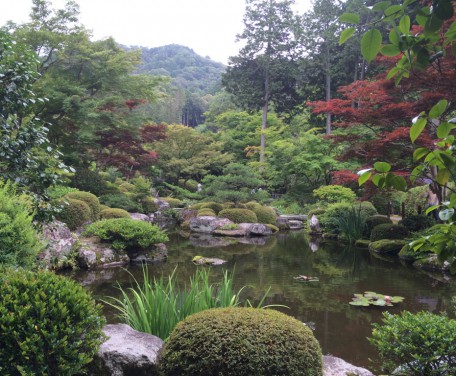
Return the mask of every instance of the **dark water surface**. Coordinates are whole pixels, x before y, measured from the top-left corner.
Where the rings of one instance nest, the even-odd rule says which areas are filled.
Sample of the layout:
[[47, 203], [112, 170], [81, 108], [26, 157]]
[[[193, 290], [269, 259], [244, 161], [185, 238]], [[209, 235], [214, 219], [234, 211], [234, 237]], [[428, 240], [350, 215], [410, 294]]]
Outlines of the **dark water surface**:
[[[168, 275], [177, 267], [177, 273], [180, 279], [187, 282], [196, 269], [191, 260], [196, 255], [221, 258], [230, 262], [222, 266], [212, 267], [211, 275], [215, 281], [219, 280], [224, 270], [235, 270], [235, 289], [250, 285], [243, 296], [254, 302], [259, 300], [267, 289], [271, 287], [267, 304], [282, 304], [290, 307], [278, 309], [312, 326], [324, 353], [334, 355], [354, 364], [375, 370], [379, 363], [376, 352], [366, 339], [371, 333], [371, 323], [380, 322], [385, 308], [375, 307], [353, 307], [348, 304], [354, 294], [369, 291], [406, 297], [404, 302], [387, 310], [392, 313], [398, 313], [405, 309], [414, 312], [425, 310], [437, 313], [445, 311], [452, 315], [451, 297], [456, 295], [456, 281], [441, 274], [429, 275], [395, 259], [380, 259], [366, 251], [330, 242], [320, 243], [317, 250], [310, 243], [304, 232], [292, 232], [265, 239], [257, 239], [258, 244], [234, 244], [223, 246], [209, 246], [205, 239], [187, 239], [172, 233], [168, 248], [168, 260], [164, 263], [149, 265], [149, 274], [153, 276]], [[72, 276], [92, 291], [97, 299], [102, 299], [111, 296], [119, 296], [115, 286], [118, 281], [123, 287], [130, 287], [131, 273], [139, 282], [142, 278], [141, 266], [130, 266], [127, 270], [120, 268], [88, 272], [79, 271]], [[299, 283], [292, 278], [298, 275], [316, 276], [320, 282]], [[118, 322], [113, 313], [107, 307], [105, 312], [110, 322]]]

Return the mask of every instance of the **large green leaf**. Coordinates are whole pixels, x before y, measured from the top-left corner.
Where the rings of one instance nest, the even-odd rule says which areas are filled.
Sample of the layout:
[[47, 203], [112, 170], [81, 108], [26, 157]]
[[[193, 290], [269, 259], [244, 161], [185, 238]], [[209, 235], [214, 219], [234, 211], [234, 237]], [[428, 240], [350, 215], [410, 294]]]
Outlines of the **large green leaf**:
[[360, 16], [358, 14], [352, 13], [344, 13], [339, 17], [339, 21], [345, 23], [355, 24], [359, 24], [360, 20]]
[[386, 44], [388, 45], [384, 45], [381, 50], [381, 53], [386, 56], [395, 56], [399, 54], [401, 52], [399, 48], [395, 45], [391, 44]]
[[410, 137], [413, 144], [415, 141], [419, 136], [421, 134], [427, 123], [427, 118], [423, 117], [420, 117], [412, 126], [410, 129]]
[[391, 165], [385, 162], [376, 162], [375, 164], [374, 162], [374, 167], [377, 172], [381, 173], [385, 173], [391, 170]]
[[418, 161], [424, 157], [429, 153], [429, 150], [426, 148], [422, 147], [415, 150], [413, 154], [413, 159], [414, 161]]
[[358, 183], [360, 187], [363, 184], [371, 177], [372, 173], [370, 171], [365, 171], [358, 179]]
[[446, 109], [448, 105], [448, 101], [444, 99], [441, 99], [437, 104], [432, 107], [429, 113], [429, 118], [437, 118], [443, 114], [443, 113]]
[[404, 34], [408, 34], [410, 30], [410, 17], [406, 15], [404, 15], [401, 19], [399, 23], [399, 27], [400, 31]]
[[361, 51], [363, 56], [367, 62], [371, 62], [377, 55], [381, 48], [382, 42], [382, 36], [379, 30], [375, 29], [371, 29], [366, 32], [363, 36], [361, 42]]
[[356, 28], [354, 27], [351, 27], [344, 29], [340, 35], [339, 44], [340, 45], [341, 45], [347, 41], [348, 39], [352, 37], [356, 30]]

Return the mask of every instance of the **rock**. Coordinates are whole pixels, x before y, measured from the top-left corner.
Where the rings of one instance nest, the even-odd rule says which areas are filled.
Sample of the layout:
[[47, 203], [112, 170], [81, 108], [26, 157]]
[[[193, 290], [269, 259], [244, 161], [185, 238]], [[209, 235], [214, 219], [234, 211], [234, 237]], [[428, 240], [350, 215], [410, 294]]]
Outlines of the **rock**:
[[128, 255], [132, 263], [151, 263], [155, 262], [164, 261], [167, 257], [167, 246], [163, 243], [158, 243], [153, 246], [153, 249], [147, 251], [141, 250], [128, 251]]
[[309, 221], [309, 227], [310, 233], [317, 234], [321, 234], [322, 231], [321, 228], [319, 221], [316, 215], [312, 215]]
[[48, 244], [45, 250], [40, 253], [38, 257], [42, 261], [43, 261], [46, 267], [58, 268], [66, 262], [78, 240], [75, 238], [65, 223], [58, 221], [54, 221], [43, 225], [43, 236]]
[[243, 238], [239, 238], [237, 243], [244, 244], [258, 245], [262, 246], [266, 245], [267, 241], [265, 237], [245, 237]]
[[129, 326], [125, 324], [114, 324], [104, 326], [103, 331], [108, 338], [101, 346], [93, 361], [89, 366], [89, 375], [94, 376], [153, 376], [158, 375], [158, 363], [159, 353], [164, 344], [163, 340], [155, 336], [134, 330]]
[[384, 254], [397, 255], [404, 246], [407, 243], [403, 240], [393, 239], [384, 239], [369, 243], [369, 247], [368, 245], [369, 250], [375, 252]]
[[150, 217], [147, 215], [139, 213], [130, 213], [130, 218], [134, 220], [138, 220], [148, 222], [150, 221]]
[[295, 229], [301, 229], [305, 226], [304, 225], [303, 221], [297, 220], [289, 220], [290, 229], [292, 230]]
[[427, 257], [420, 259], [416, 261], [412, 264], [415, 268], [421, 269], [429, 271], [435, 271], [448, 272], [450, 268], [450, 263], [447, 261], [441, 262], [436, 254], [432, 254]]
[[197, 265], [211, 265], [215, 266], [225, 264], [227, 261], [221, 259], [215, 258], [210, 258], [199, 256], [195, 256], [192, 260], [193, 263]]
[[171, 207], [169, 203], [163, 200], [157, 199], [159, 198], [154, 198], [154, 202], [157, 206], [159, 211], [162, 211], [170, 209]]
[[276, 225], [279, 229], [280, 230], [289, 230], [290, 228], [289, 220], [288, 219], [281, 216], [280, 216], [276, 218], [275, 226]]
[[224, 226], [233, 224], [233, 222], [228, 219], [224, 218], [219, 218], [212, 216], [203, 216], [199, 217], [191, 218], [189, 222], [191, 232], [208, 233], [212, 233], [214, 230], [222, 228]]
[[268, 227], [264, 224], [258, 223], [241, 223], [238, 225], [239, 229], [243, 230], [247, 236], [264, 236], [271, 235], [272, 233], [272, 229]]
[[247, 235], [245, 234], [247, 234], [245, 229], [241, 229], [227, 230], [218, 229], [213, 231], [213, 235], [227, 236], [232, 237], [242, 237]]
[[179, 222], [182, 223], [188, 221], [192, 218], [196, 217], [198, 212], [197, 210], [185, 209], [181, 209], [183, 210], [179, 211], [178, 216]]
[[328, 355], [324, 355], [323, 358], [323, 376], [374, 376], [373, 373], [366, 369], [365, 368], [357, 367], [339, 358]]
[[307, 220], [308, 216], [306, 215], [293, 214], [289, 215], [280, 215], [280, 218], [284, 218], [290, 220], [297, 220], [302, 222]]
[[124, 266], [130, 262], [130, 258], [125, 252], [114, 250], [106, 243], [100, 243], [97, 238], [81, 238], [80, 240], [81, 246], [79, 250], [77, 259], [80, 267], [84, 269], [92, 269], [104, 267]]

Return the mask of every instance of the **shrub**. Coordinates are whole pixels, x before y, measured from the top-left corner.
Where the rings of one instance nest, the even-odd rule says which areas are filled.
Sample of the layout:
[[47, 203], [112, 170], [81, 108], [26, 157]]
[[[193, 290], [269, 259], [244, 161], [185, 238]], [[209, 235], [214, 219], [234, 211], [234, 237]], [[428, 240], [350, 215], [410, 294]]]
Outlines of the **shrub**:
[[71, 192], [76, 192], [79, 190], [78, 189], [71, 187], [64, 186], [60, 185], [55, 185], [57, 186], [50, 187], [47, 191], [46, 193], [49, 198], [55, 200], [63, 197], [67, 194]]
[[275, 233], [279, 231], [279, 227], [275, 226], [277, 225], [270, 224], [266, 224], [266, 228], [267, 227], [271, 229], [273, 233]]
[[411, 232], [421, 231], [431, 227], [436, 224], [435, 223], [434, 219], [432, 217], [421, 214], [417, 214], [415, 215], [411, 215], [398, 223], [404, 226]]
[[258, 223], [269, 224], [275, 224], [277, 217], [277, 215], [274, 209], [270, 207], [264, 206], [260, 206], [258, 207], [253, 209], [252, 211], [256, 214], [257, 218]]
[[253, 211], [253, 209], [257, 208], [262, 207], [262, 205], [255, 201], [250, 201], [245, 204], [246, 208]]
[[196, 203], [189, 206], [189, 209], [192, 210], [197, 210], [201, 209], [204, 204], [206, 203], [203, 202], [199, 202], [201, 203]]
[[208, 208], [203, 208], [199, 210], [198, 209], [197, 215], [198, 217], [205, 216], [216, 216], [215, 212], [212, 209]]
[[190, 179], [185, 181], [184, 179], [179, 179], [178, 183], [179, 187], [183, 188], [191, 192], [197, 192], [198, 186], [198, 182], [194, 180]]
[[60, 207], [60, 211], [56, 215], [56, 219], [60, 220], [66, 224], [70, 230], [74, 230], [81, 226], [86, 222], [90, 221], [91, 216], [91, 212], [90, 208], [86, 202], [79, 200], [70, 198], [66, 198], [58, 201]]
[[235, 223], [256, 223], [257, 221], [257, 217], [255, 213], [253, 211], [246, 209], [232, 208], [234, 209], [225, 209], [219, 212], [219, 217], [223, 217], [229, 219]]
[[102, 210], [100, 214], [101, 219], [124, 218], [130, 218], [130, 214], [126, 211], [122, 209], [114, 208], [108, 208], [103, 210]]
[[386, 215], [388, 214], [388, 202], [392, 203], [391, 204], [391, 213], [401, 213], [401, 205], [404, 200], [406, 196], [405, 192], [394, 191], [389, 195], [379, 193], [371, 197], [370, 200], [373, 204], [379, 213], [379, 214]]
[[369, 202], [362, 202], [353, 204], [347, 203], [337, 203], [329, 205], [326, 209], [325, 213], [318, 217], [321, 224], [327, 232], [338, 233], [340, 232], [339, 225], [339, 218], [344, 218], [347, 212], [349, 212], [353, 206], [357, 211], [359, 208], [360, 214], [363, 219], [373, 215], [377, 214], [377, 212], [373, 205]]
[[167, 202], [170, 206], [172, 208], [176, 208], [183, 207], [183, 205], [184, 205], [182, 201], [178, 199], [170, 197], [165, 197], [160, 199]]
[[91, 212], [91, 217], [89, 218], [93, 221], [97, 221], [99, 219], [100, 213], [100, 204], [99, 200], [96, 196], [91, 193], [87, 192], [78, 191], [76, 192], [72, 192], [68, 193], [65, 197], [66, 197], [83, 201], [87, 203], [90, 208]]
[[373, 228], [381, 224], [392, 224], [392, 222], [388, 217], [380, 215], [375, 215], [366, 218], [365, 223], [364, 235], [369, 239]]
[[85, 290], [75, 282], [47, 271], [34, 272], [22, 271], [7, 271], [0, 276], [0, 373], [4, 375], [71, 375], [83, 372], [85, 365], [89, 363], [102, 341], [102, 328], [105, 321], [101, 313], [101, 308]]
[[427, 312], [422, 312], [415, 314], [405, 311], [398, 315], [392, 315], [386, 312], [383, 316], [382, 324], [373, 324], [374, 329], [370, 341], [377, 349], [383, 362], [382, 368], [389, 373], [399, 367], [401, 370], [400, 374], [433, 376], [442, 375], [456, 375], [456, 321], [449, 319], [445, 316], [437, 315]]
[[147, 249], [154, 244], [164, 242], [168, 240], [167, 235], [156, 226], [148, 222], [133, 220], [129, 218], [120, 218], [116, 219], [105, 219], [101, 221], [93, 223], [86, 228], [83, 235], [92, 235], [100, 237], [100, 239], [112, 243], [113, 248], [117, 250], [130, 249]]
[[75, 173], [71, 179], [71, 185], [81, 191], [89, 192], [97, 196], [101, 195], [105, 192], [106, 184], [97, 172], [82, 168], [77, 169]]
[[328, 185], [326, 186], [322, 186], [314, 190], [313, 191], [313, 195], [320, 200], [326, 203], [330, 204], [340, 202], [354, 202], [356, 199], [356, 194], [349, 188], [344, 187], [339, 185]]
[[428, 191], [428, 185], [422, 186], [412, 188], [407, 191], [406, 196], [404, 201], [405, 205], [405, 213], [407, 217], [413, 215], [418, 214], [418, 208], [420, 207], [423, 213], [426, 209], [427, 205], [427, 200], [426, 196]]
[[326, 209], [320, 208], [316, 208], [311, 210], [308, 212], [308, 217], [309, 219], [314, 215], [318, 217], [325, 213]]
[[100, 204], [100, 213], [101, 215], [101, 211], [105, 210], [106, 209], [111, 209], [110, 207], [106, 205]]
[[201, 375], [246, 375], [283, 375], [318, 376], [322, 375], [322, 355], [320, 347], [311, 330], [294, 318], [273, 310], [248, 308], [223, 308], [208, 310], [192, 315], [177, 325], [165, 346], [160, 362], [161, 371], [166, 375], [196, 376]]
[[44, 246], [39, 240], [38, 234], [33, 226], [33, 216], [30, 210], [31, 203], [29, 198], [24, 194], [18, 195], [15, 188], [10, 182], [4, 183], [0, 182], [0, 265], [25, 266], [29, 267], [32, 266], [36, 256]]
[[409, 236], [409, 232], [407, 228], [401, 225], [391, 224], [385, 223], [387, 224], [381, 224], [376, 226], [372, 229], [370, 238], [371, 242], [384, 239], [403, 239]]
[[112, 208], [118, 208], [123, 209], [129, 212], [136, 212], [140, 210], [139, 205], [129, 197], [122, 193], [118, 194], [110, 194], [104, 195], [100, 197], [100, 202], [103, 204], [108, 206]]
[[222, 210], [224, 209], [223, 205], [219, 203], [213, 202], [206, 202], [201, 205], [200, 209], [204, 208], [208, 208], [211, 209], [217, 214]]
[[146, 197], [142, 199], [141, 200], [142, 213], [147, 214], [154, 213], [158, 211], [158, 205], [157, 205], [152, 197]]
[[123, 182], [119, 184], [119, 188], [120, 192], [125, 193], [130, 193], [134, 192], [135, 188], [136, 187], [132, 184], [127, 182]]
[[351, 243], [361, 238], [364, 230], [365, 225], [365, 221], [360, 207], [356, 208], [352, 206], [344, 213], [336, 218], [338, 231], [343, 234], [347, 240]]

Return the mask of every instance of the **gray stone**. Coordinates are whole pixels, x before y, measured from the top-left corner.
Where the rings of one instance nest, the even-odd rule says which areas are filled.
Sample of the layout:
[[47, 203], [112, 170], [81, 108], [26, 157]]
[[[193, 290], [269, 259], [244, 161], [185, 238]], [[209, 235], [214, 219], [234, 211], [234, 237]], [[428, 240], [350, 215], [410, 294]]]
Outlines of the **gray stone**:
[[104, 326], [103, 331], [108, 338], [101, 346], [93, 361], [89, 366], [89, 375], [94, 376], [153, 376], [158, 375], [158, 364], [159, 354], [164, 344], [163, 340], [155, 336], [137, 331], [125, 324], [112, 324]]
[[312, 215], [309, 221], [309, 227], [310, 233], [317, 234], [321, 234], [321, 227], [318, 219], [316, 215]]
[[207, 233], [211, 233], [215, 230], [227, 225], [231, 225], [234, 223], [230, 220], [225, 218], [219, 218], [212, 216], [203, 216], [199, 217], [195, 217], [190, 219], [189, 224], [191, 232]]
[[157, 206], [159, 211], [162, 211], [170, 209], [171, 207], [169, 203], [163, 200], [157, 199], [159, 198], [154, 198], [154, 201]]
[[47, 267], [57, 268], [65, 262], [70, 255], [74, 247], [77, 242], [77, 238], [73, 235], [65, 223], [58, 221], [54, 221], [43, 225], [43, 236], [47, 243], [46, 249], [39, 254], [39, 258], [45, 265]]
[[366, 369], [365, 368], [357, 367], [339, 358], [328, 355], [324, 355], [323, 358], [323, 376], [374, 376], [373, 373]]
[[128, 251], [128, 255], [132, 263], [151, 263], [155, 262], [164, 261], [167, 257], [167, 249], [165, 243], [158, 243], [153, 246], [152, 249], [146, 251], [140, 250]]
[[225, 264], [227, 261], [221, 259], [215, 258], [210, 258], [199, 256], [195, 256], [192, 261], [194, 264], [199, 265], [213, 265], [215, 266]]
[[305, 226], [304, 225], [303, 221], [299, 220], [289, 220], [290, 229], [301, 229]]
[[150, 217], [148, 215], [139, 213], [130, 213], [130, 218], [134, 220], [138, 220], [148, 222], [150, 221]]
[[100, 243], [98, 238], [81, 238], [80, 240], [81, 246], [79, 250], [77, 259], [80, 267], [84, 269], [92, 269], [106, 267], [123, 266], [129, 263], [130, 260], [128, 255], [122, 251], [113, 250], [108, 243]]
[[290, 228], [289, 220], [288, 219], [281, 216], [280, 216], [276, 218], [275, 226], [276, 225], [279, 229], [280, 230], [289, 230]]
[[280, 218], [282, 218], [290, 220], [306, 221], [308, 217], [307, 215], [293, 214], [286, 215], [282, 214], [281, 216], [280, 214]]
[[259, 223], [242, 223], [238, 224], [239, 229], [243, 230], [247, 236], [265, 236], [270, 235], [272, 234], [272, 230], [270, 228], [263, 224]]
[[224, 230], [221, 229], [217, 229], [213, 231], [213, 235], [227, 236], [232, 237], [242, 237], [246, 236], [246, 232], [245, 229]]

